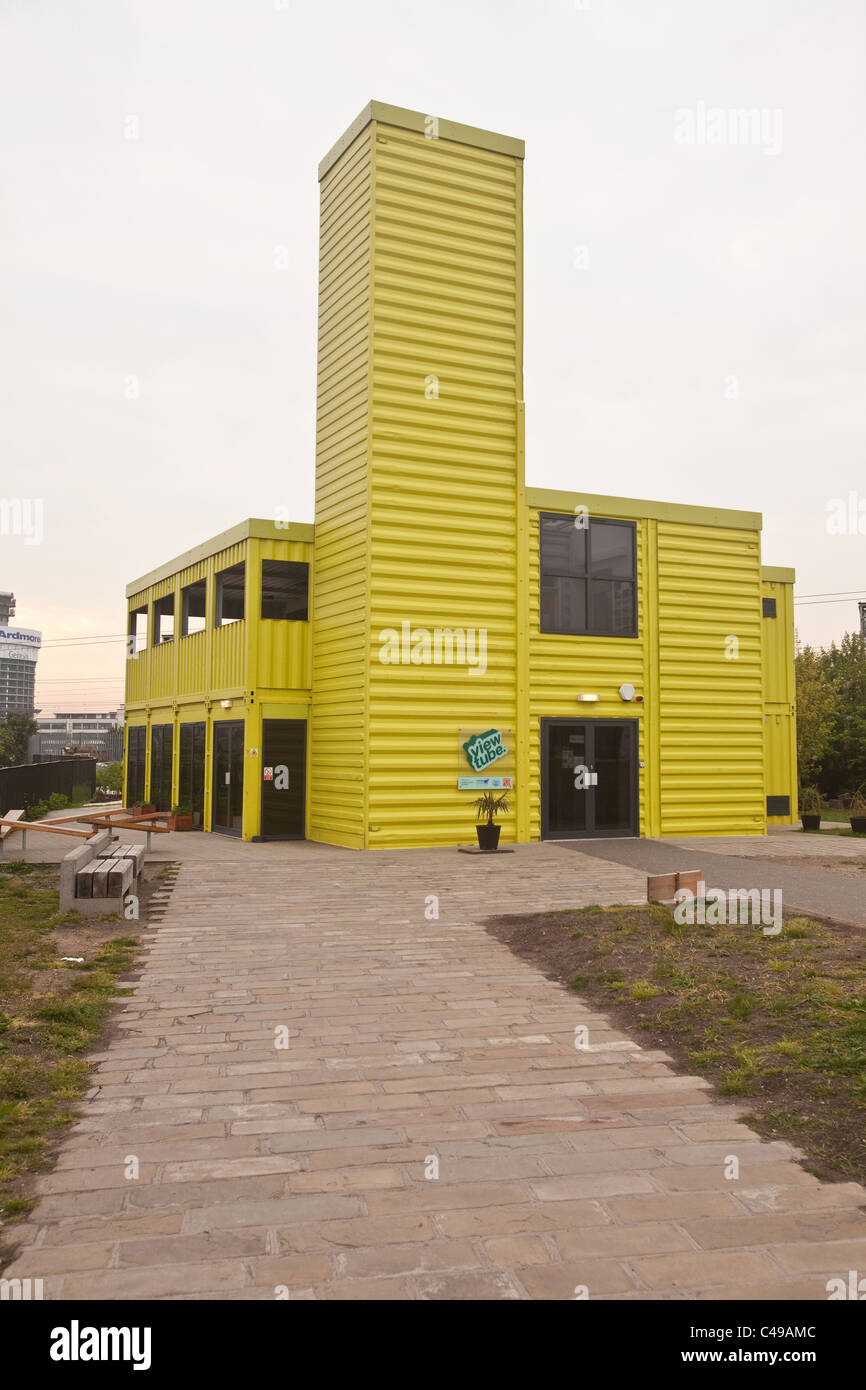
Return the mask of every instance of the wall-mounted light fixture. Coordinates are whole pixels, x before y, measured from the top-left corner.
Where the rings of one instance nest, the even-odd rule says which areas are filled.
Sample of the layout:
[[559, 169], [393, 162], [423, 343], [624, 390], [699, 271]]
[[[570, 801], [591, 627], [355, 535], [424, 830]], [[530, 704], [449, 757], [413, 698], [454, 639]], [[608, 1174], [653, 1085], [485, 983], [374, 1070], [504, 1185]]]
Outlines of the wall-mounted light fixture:
[[220, 701], [221, 707], [225, 709], [230, 709], [232, 706], [232, 699], [224, 699]]
[[578, 693], [577, 698], [578, 702], [599, 702], [601, 697], [597, 694], [591, 693]]

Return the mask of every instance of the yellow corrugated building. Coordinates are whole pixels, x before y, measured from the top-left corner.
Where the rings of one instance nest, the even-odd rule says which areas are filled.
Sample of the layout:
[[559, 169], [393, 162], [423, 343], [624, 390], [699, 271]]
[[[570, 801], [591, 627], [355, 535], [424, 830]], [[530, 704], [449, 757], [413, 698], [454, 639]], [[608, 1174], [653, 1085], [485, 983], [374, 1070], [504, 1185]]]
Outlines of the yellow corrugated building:
[[513, 810], [501, 820], [503, 841], [620, 835], [758, 834], [796, 818], [792, 571], [762, 567], [758, 513], [525, 488], [522, 346], [522, 141], [371, 102], [320, 165], [321, 211], [315, 526], [252, 519], [128, 585], [126, 802], [190, 806], [197, 825], [250, 839], [304, 837], [355, 848], [464, 844], [475, 841], [473, 802], [483, 789], [510, 790]]

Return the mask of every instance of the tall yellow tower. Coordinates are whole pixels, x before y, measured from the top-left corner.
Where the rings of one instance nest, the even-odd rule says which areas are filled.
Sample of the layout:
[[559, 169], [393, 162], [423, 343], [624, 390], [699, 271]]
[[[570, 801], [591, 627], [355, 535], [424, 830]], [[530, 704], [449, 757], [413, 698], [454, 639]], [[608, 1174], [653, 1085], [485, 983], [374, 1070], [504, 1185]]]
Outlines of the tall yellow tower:
[[[373, 102], [365, 109], [322, 163], [316, 466], [316, 553], [313, 611], [310, 825], [311, 838], [357, 847], [453, 843], [473, 837], [470, 797], [458, 788], [462, 740], [494, 727], [512, 742], [519, 724], [521, 612], [525, 612], [526, 546], [517, 533], [523, 516], [522, 397], [522, 141]], [[519, 769], [526, 752], [516, 745], [499, 768]], [[513, 837], [523, 813], [505, 821], [504, 838]]]

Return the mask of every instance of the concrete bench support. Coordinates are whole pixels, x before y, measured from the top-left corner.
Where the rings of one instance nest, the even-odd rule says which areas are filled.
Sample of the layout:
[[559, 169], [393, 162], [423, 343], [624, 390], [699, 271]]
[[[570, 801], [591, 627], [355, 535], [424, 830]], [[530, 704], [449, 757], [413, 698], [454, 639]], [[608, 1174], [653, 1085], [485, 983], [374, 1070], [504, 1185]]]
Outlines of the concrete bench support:
[[60, 912], [75, 911], [85, 916], [112, 915], [123, 912], [125, 894], [137, 891], [144, 865], [145, 851], [142, 845], [114, 845], [112, 832], [108, 828], [98, 831], [92, 838], [77, 845], [61, 862], [60, 881]]

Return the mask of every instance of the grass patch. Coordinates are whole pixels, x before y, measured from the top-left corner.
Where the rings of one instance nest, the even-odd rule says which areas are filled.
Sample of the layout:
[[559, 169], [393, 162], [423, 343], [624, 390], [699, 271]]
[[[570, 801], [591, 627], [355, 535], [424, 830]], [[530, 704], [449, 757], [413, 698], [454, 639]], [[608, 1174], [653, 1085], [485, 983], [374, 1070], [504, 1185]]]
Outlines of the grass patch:
[[[58, 873], [50, 866], [9, 861], [0, 866], [0, 1218], [8, 1224], [29, 1212], [34, 1204], [26, 1190], [28, 1176], [51, 1167], [53, 1142], [74, 1119], [68, 1104], [80, 1098], [88, 1088], [90, 1069], [85, 1057], [101, 1033], [118, 992], [117, 978], [133, 968], [138, 941], [135, 936], [116, 937], [118, 922], [81, 921], [75, 913], [62, 918], [57, 911]], [[83, 964], [61, 960], [66, 954], [84, 955]]]
[[678, 925], [663, 904], [643, 907], [590, 908], [570, 913], [492, 919], [487, 928], [518, 954], [608, 1012], [620, 1026], [640, 1036], [642, 1045], [667, 1050], [683, 1069], [708, 1078], [721, 1096], [748, 1100], [749, 1121], [764, 1137], [789, 1139], [807, 1153], [811, 1170], [823, 1178], [866, 1181], [866, 935], [859, 929], [801, 916], [786, 918], [779, 937], [766, 937], [759, 926]]

